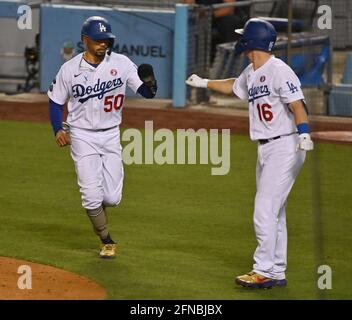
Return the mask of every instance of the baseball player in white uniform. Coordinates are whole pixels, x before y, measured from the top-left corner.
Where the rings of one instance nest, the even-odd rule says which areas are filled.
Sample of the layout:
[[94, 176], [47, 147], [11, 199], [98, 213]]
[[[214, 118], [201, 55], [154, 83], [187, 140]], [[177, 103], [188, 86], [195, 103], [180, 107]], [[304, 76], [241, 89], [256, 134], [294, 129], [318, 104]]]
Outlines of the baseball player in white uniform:
[[[56, 77], [48, 90], [50, 118], [54, 130], [56, 142], [60, 147], [71, 144], [71, 155], [75, 165], [82, 201], [82, 205], [86, 210], [95, 231], [101, 240], [100, 258], [114, 258], [117, 250], [116, 244], [111, 237], [108, 229], [106, 213], [106, 207], [117, 206], [121, 200], [124, 174], [123, 168], [119, 126], [121, 122], [122, 108], [125, 97], [126, 85], [146, 98], [153, 98], [158, 90], [152, 67], [143, 63], [138, 69], [130, 59], [123, 55], [112, 52], [113, 45], [115, 36], [111, 33], [111, 27], [108, 21], [102, 17], [92, 16], [85, 21], [82, 28], [81, 35], [86, 51], [76, 56], [62, 65]], [[63, 106], [68, 101], [68, 116], [66, 122], [62, 122]]]
[[257, 241], [257, 247], [254, 254], [254, 264], [251, 272], [237, 277], [235, 281], [239, 285], [247, 287], [266, 288], [277, 286], [285, 286], [287, 282], [285, 272], [287, 265], [287, 250], [286, 203], [290, 191], [305, 159], [306, 151], [313, 149], [305, 103], [299, 80], [291, 68], [281, 60], [274, 57], [271, 52], [276, 40], [276, 30], [269, 22], [254, 18], [247, 21], [243, 29], [236, 29], [236, 33], [240, 35], [235, 48], [236, 54], [245, 53], [252, 63], [236, 78], [220, 80], [213, 80], [203, 79], [195, 75], [189, 77], [185, 83], [195, 87], [208, 88], [226, 94], [234, 94], [241, 99], [247, 99], [249, 103], [250, 139], [258, 142], [258, 155], [256, 173], [256, 180], [257, 190], [255, 198], [254, 217], [254, 224]]

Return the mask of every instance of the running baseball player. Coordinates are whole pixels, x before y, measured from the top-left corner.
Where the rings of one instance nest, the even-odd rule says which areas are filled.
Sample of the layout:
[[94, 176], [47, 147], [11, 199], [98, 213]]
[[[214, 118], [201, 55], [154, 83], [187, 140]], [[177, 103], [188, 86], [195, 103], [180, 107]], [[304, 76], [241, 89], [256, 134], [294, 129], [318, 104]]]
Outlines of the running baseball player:
[[[85, 46], [85, 51], [63, 64], [48, 90], [50, 119], [58, 146], [71, 145], [71, 156], [74, 162], [76, 172], [82, 200], [82, 205], [85, 209], [96, 233], [102, 242], [100, 253], [100, 258], [115, 258], [117, 247], [108, 230], [106, 211], [106, 207], [117, 206], [121, 200], [124, 174], [123, 168], [119, 126], [121, 122], [122, 110], [127, 86], [147, 99], [155, 97], [157, 86], [152, 66], [144, 64], [137, 68], [130, 59], [123, 55], [112, 52], [115, 37], [112, 33], [110, 24], [106, 19], [98, 16], [89, 17], [84, 23], [81, 32], [81, 38]], [[62, 122], [63, 114], [63, 106], [68, 100], [68, 116], [66, 122]]]
[[255, 198], [254, 215], [254, 224], [257, 241], [257, 247], [254, 254], [254, 264], [251, 272], [237, 277], [235, 281], [239, 285], [247, 287], [266, 288], [277, 286], [285, 286], [287, 282], [285, 272], [287, 265], [287, 251], [286, 204], [289, 193], [305, 159], [306, 151], [313, 149], [304, 96], [301, 89], [299, 80], [291, 68], [281, 60], [272, 55], [271, 52], [276, 41], [276, 32], [272, 24], [264, 20], [254, 18], [247, 21], [243, 29], [234, 30], [240, 36], [235, 47], [235, 53], [240, 55], [243, 51], [252, 63], [236, 78], [217, 80], [203, 79], [193, 74], [186, 80], [187, 84], [195, 87], [208, 88], [226, 94], [234, 94], [241, 99], [246, 99], [249, 103], [250, 139], [258, 142], [258, 155], [256, 171], [256, 180], [257, 190]]

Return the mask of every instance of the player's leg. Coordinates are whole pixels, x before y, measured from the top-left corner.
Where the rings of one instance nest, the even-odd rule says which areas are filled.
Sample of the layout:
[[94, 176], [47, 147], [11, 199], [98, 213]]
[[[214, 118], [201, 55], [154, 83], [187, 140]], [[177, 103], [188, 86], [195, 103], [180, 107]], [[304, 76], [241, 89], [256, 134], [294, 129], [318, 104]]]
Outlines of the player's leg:
[[102, 157], [103, 175], [103, 179], [102, 183], [103, 187], [103, 202], [106, 207], [111, 207], [116, 206], [120, 203], [122, 196], [123, 183], [124, 173], [122, 159], [122, 149], [120, 143], [120, 139], [119, 128], [110, 130], [109, 129], [103, 149]]
[[259, 152], [259, 150], [258, 150], [258, 154], [256, 166], [256, 188], [257, 190], [260, 184], [262, 172], [263, 171], [264, 161], [262, 154], [262, 153]]
[[[249, 272], [249, 273], [239, 276], [235, 278], [236, 283], [242, 286], [258, 288], [256, 287], [272, 287], [276, 281], [272, 279], [264, 276], [254, 271]], [[264, 164], [265, 163], [263, 149], [258, 147], [258, 155], [256, 169], [256, 178], [257, 194], [258, 196], [258, 191], [261, 187], [263, 178], [266, 176], [263, 176]], [[255, 224], [255, 228], [258, 244], [262, 240], [258, 238], [259, 229]], [[255, 202], [255, 206], [257, 205], [260, 199], [256, 196]], [[259, 250], [260, 246], [258, 245], [255, 256]]]
[[112, 207], [117, 206], [120, 202], [122, 198], [123, 182], [124, 174], [122, 162], [121, 158], [116, 154], [110, 153], [102, 156], [103, 160], [103, 190], [104, 195], [103, 198], [103, 202], [106, 207]]
[[[257, 191], [255, 203], [254, 218], [255, 229], [258, 243], [254, 256], [255, 263], [253, 269], [256, 272], [266, 277], [276, 278], [277, 274], [274, 273], [275, 258], [277, 245], [279, 240], [283, 257], [286, 253], [287, 242], [286, 227], [286, 220], [285, 215], [280, 216], [280, 211], [285, 203], [298, 173], [304, 161], [304, 155], [300, 152], [295, 152], [296, 140], [295, 136], [288, 136], [272, 142], [262, 147], [265, 159], [264, 165]], [[278, 238], [278, 234], [282, 231], [282, 239]], [[285, 275], [283, 273], [280, 278]]]
[[[102, 188], [103, 202], [102, 204], [104, 211], [105, 224], [107, 225], [107, 215], [105, 207], [110, 207], [118, 205], [122, 197], [123, 177], [124, 173], [122, 163], [122, 149], [120, 143], [119, 130], [118, 128], [99, 133], [99, 140], [102, 141], [100, 148], [102, 169], [101, 174], [102, 179], [101, 182]], [[111, 238], [109, 234], [106, 239], [102, 239], [103, 245], [101, 249], [100, 256], [103, 258], [111, 258], [116, 256], [117, 244]]]
[[275, 278], [281, 280], [286, 278], [285, 273], [287, 265], [287, 236], [286, 213], [286, 206], [287, 202], [285, 202], [281, 208], [279, 213], [278, 220], [277, 236], [275, 252], [274, 261], [274, 265], [273, 269], [272, 274]]
[[[273, 266], [275, 244], [276, 240], [277, 230], [276, 215], [273, 209], [272, 197], [271, 193], [273, 186], [268, 186], [267, 180], [268, 182], [271, 175], [268, 175], [269, 167], [267, 163], [262, 168], [260, 179], [257, 184], [257, 190], [255, 198], [253, 220], [254, 218], [254, 227], [258, 245], [254, 254], [254, 261], [253, 270], [263, 276], [270, 277], [270, 272]], [[276, 179], [272, 176], [273, 182]]]
[[[295, 159], [294, 161], [294, 165], [290, 171], [291, 182], [291, 186], [288, 186], [287, 195], [280, 209], [278, 219], [278, 225], [276, 245], [275, 252], [274, 262], [274, 266], [272, 274], [277, 279], [286, 279], [285, 273], [287, 266], [287, 239], [286, 212], [287, 199], [288, 195], [291, 190], [297, 176], [304, 162], [305, 158], [305, 151], [299, 151], [294, 154]], [[289, 140], [294, 141], [295, 136], [289, 138]]]
[[[77, 180], [80, 190], [82, 202], [82, 206], [87, 210], [93, 210], [101, 207], [103, 199], [102, 174], [102, 162], [101, 158], [99, 154], [93, 154], [81, 157], [78, 159], [74, 160], [75, 167], [77, 176]], [[72, 142], [72, 149], [75, 148], [74, 144], [76, 143]]]
[[269, 276], [263, 276], [263, 273], [258, 274], [257, 272], [253, 271], [245, 275], [240, 276], [236, 280], [237, 283], [244, 286], [255, 287], [265, 287], [280, 286], [284, 286], [288, 283], [285, 276], [285, 272], [287, 264], [287, 239], [286, 216], [286, 202], [280, 210], [278, 219], [277, 228], [277, 238], [276, 247], [274, 255], [274, 266]]
[[[103, 169], [102, 159], [98, 151], [100, 146], [97, 144], [97, 140], [93, 133], [89, 133], [78, 129], [73, 129], [71, 132], [71, 156], [74, 162], [77, 175], [77, 179], [80, 190], [82, 201], [82, 205], [86, 210], [88, 216], [92, 224], [94, 230], [101, 240], [103, 247], [108, 244], [113, 243], [108, 230], [106, 213], [102, 205], [103, 201], [103, 184], [102, 186], [103, 177], [102, 173]], [[101, 257], [111, 257], [115, 255], [111, 252], [109, 254], [105, 254]]]

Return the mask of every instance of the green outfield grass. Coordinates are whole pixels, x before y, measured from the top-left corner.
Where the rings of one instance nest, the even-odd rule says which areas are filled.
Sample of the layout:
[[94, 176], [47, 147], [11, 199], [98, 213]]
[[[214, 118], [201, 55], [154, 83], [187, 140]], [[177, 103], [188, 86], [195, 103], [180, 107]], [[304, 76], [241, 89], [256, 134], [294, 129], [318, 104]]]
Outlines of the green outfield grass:
[[[352, 203], [352, 147], [348, 146], [321, 143], [316, 145], [317, 162], [310, 153], [290, 196], [287, 210], [289, 235], [289, 267], [287, 273], [289, 284], [286, 288], [274, 288], [270, 290], [248, 290], [234, 286], [234, 277], [250, 270], [252, 263], [252, 255], [256, 245], [252, 223], [252, 211], [255, 187], [256, 144], [249, 141], [249, 137], [237, 135], [231, 136], [231, 170], [227, 176], [210, 176], [210, 165], [141, 165], [125, 166], [125, 183], [123, 199], [120, 207], [108, 210], [111, 234], [119, 241], [120, 250], [117, 259], [107, 261], [97, 258], [99, 243], [82, 208], [73, 165], [68, 148], [60, 149], [55, 144], [51, 129], [48, 124], [0, 121], [0, 172], [1, 176], [0, 197], [0, 255], [20, 258], [56, 266], [90, 277], [108, 289], [109, 299], [318, 299], [322, 293], [329, 299], [352, 299], [352, 259], [351, 247]], [[313, 204], [317, 203], [313, 196], [319, 186], [324, 255], [321, 262], [330, 266], [333, 271], [332, 290], [317, 291], [318, 278], [315, 254], [315, 234]], [[320, 186], [312, 180], [312, 168], [320, 172]]]

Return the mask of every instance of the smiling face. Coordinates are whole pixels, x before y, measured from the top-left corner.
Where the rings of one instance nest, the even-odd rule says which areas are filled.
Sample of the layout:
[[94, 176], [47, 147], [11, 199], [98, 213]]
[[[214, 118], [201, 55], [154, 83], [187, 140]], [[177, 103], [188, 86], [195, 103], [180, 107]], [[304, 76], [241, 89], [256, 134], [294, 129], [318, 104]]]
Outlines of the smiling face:
[[100, 61], [104, 59], [105, 55], [106, 52], [109, 47], [110, 41], [110, 39], [93, 40], [86, 36], [83, 36], [83, 42], [84, 42], [87, 53], [96, 60]]

